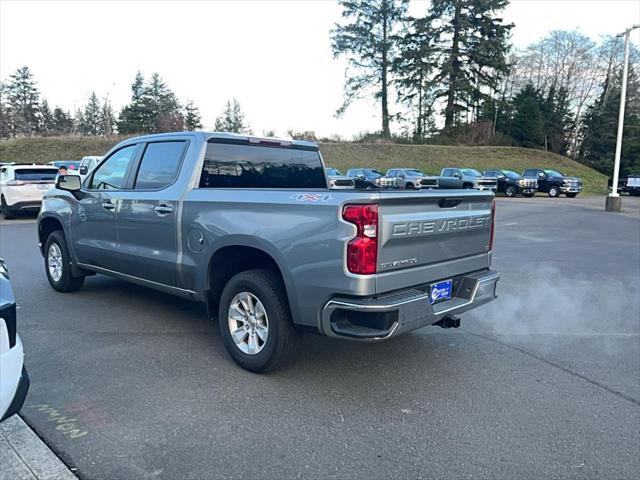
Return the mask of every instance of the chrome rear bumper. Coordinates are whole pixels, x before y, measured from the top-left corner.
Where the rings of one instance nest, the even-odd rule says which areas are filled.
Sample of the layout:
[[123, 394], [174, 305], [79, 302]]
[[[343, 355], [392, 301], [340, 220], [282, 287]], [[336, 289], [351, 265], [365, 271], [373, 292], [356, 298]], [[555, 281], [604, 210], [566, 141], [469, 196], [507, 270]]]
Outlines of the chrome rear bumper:
[[357, 297], [353, 298], [337, 297], [330, 300], [322, 310], [320, 332], [328, 336], [365, 341], [380, 341], [415, 329], [434, 324], [444, 318], [459, 314], [489, 302], [496, 298], [496, 287], [500, 276], [499, 272], [487, 269], [453, 278], [453, 294], [451, 299], [431, 305], [429, 301], [429, 284], [419, 286], [374, 297]]

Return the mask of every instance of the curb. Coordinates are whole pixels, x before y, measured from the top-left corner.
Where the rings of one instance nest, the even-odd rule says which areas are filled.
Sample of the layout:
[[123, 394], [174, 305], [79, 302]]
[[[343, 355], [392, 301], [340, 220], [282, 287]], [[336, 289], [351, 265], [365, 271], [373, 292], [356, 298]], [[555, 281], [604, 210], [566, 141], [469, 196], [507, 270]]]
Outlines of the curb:
[[0, 423], [0, 463], [2, 467], [0, 471], [0, 480], [77, 480], [77, 478], [53, 452], [17, 414]]

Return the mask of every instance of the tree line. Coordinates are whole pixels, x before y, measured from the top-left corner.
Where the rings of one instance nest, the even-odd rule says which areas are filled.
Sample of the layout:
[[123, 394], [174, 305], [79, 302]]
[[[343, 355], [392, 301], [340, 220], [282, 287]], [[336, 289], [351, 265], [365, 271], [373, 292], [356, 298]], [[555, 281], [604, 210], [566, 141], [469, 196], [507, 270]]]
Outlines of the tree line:
[[[29, 68], [25, 66], [20, 68], [5, 81], [0, 83], [0, 138], [8, 138], [20, 136], [54, 136], [75, 134], [88, 135], [111, 136], [116, 134], [125, 135], [203, 129], [202, 117], [198, 108], [191, 100], [183, 105], [157, 72], [146, 81], [141, 72], [137, 72], [131, 86], [131, 97], [129, 103], [116, 115], [107, 97], [101, 100], [95, 92], [91, 92], [86, 104], [73, 113], [58, 106], [51, 108], [46, 98], [42, 97], [34, 77]], [[239, 133], [249, 133], [250, 129], [237, 99], [229, 99], [215, 123], [215, 130]]]
[[[423, 16], [408, 16], [409, 0], [340, 0], [342, 19], [331, 32], [333, 55], [347, 61], [343, 101], [335, 114], [341, 116], [356, 98], [373, 98], [380, 110], [381, 126], [379, 132], [360, 134], [362, 141], [390, 140], [414, 143], [435, 143], [513, 145], [543, 149], [570, 156], [607, 174], [612, 170], [620, 91], [623, 47], [621, 38], [609, 37], [597, 43], [576, 31], [553, 31], [539, 41], [519, 51], [508, 43], [513, 24], [506, 23], [501, 15], [509, 0], [433, 0], [426, 3]], [[640, 171], [640, 90], [635, 72], [640, 64], [640, 53], [632, 46], [624, 136], [623, 171]], [[394, 135], [389, 126], [395, 122], [401, 132]]]
[[[515, 49], [508, 43], [514, 25], [505, 22], [501, 15], [509, 0], [435, 0], [423, 3], [423, 15], [409, 16], [409, 0], [339, 0], [343, 17], [329, 34], [334, 56], [346, 59], [344, 97], [336, 113], [340, 117], [357, 98], [372, 98], [380, 110], [380, 131], [359, 133], [353, 141], [392, 141], [413, 143], [511, 145], [543, 149], [570, 156], [608, 175], [612, 169], [621, 86], [622, 40], [611, 36], [596, 42], [576, 31], [554, 31], [523, 49]], [[140, 71], [133, 78], [130, 101], [116, 114], [107, 98], [91, 92], [85, 105], [73, 113], [58, 106], [52, 108], [42, 96], [28, 67], [22, 67], [0, 84], [0, 137], [77, 134], [100, 135], [151, 133], [202, 129], [202, 116], [193, 101], [183, 103], [156, 72], [146, 79]], [[632, 45], [622, 157], [623, 172], [640, 172], [640, 84], [636, 72], [640, 65], [640, 52]], [[214, 130], [242, 133], [251, 133], [238, 99], [229, 99], [215, 122]], [[316, 138], [312, 131], [288, 131], [293, 138]]]

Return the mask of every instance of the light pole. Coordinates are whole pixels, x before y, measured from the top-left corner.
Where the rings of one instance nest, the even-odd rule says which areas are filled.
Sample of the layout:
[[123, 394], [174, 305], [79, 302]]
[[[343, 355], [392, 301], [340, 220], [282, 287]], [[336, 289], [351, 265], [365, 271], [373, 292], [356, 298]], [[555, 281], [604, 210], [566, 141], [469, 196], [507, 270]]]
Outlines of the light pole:
[[624, 124], [624, 119], [626, 96], [627, 79], [628, 73], [629, 43], [630, 32], [635, 29], [640, 28], [640, 24], [636, 24], [617, 36], [618, 37], [624, 36], [624, 50], [623, 71], [618, 126], [613, 176], [612, 183], [612, 191], [606, 199], [605, 211], [621, 211], [621, 199], [617, 193], [621, 155], [622, 139]]

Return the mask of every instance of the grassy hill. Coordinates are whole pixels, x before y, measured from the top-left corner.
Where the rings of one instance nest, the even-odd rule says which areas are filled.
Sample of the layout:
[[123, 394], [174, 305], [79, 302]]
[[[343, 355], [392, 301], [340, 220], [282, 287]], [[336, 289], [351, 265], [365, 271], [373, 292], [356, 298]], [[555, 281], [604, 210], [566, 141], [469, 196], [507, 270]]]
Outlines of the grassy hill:
[[[553, 168], [571, 175], [581, 176], [584, 183], [584, 192], [588, 194], [607, 194], [607, 177], [566, 157], [543, 151], [513, 147], [480, 147], [384, 144], [329, 143], [320, 145], [327, 166], [335, 167], [345, 172], [348, 168], [362, 166], [375, 167], [382, 171], [395, 167], [405, 167], [418, 168], [430, 174], [438, 174], [442, 168], [455, 166], [464, 167], [471, 167], [481, 170], [497, 168], [510, 169], [519, 172], [529, 167]], [[53, 160], [64, 160], [78, 159], [87, 155], [101, 155], [122, 138], [68, 137], [48, 137], [46, 138], [25, 138], [5, 140], [0, 140], [0, 162], [14, 161], [43, 163]]]

